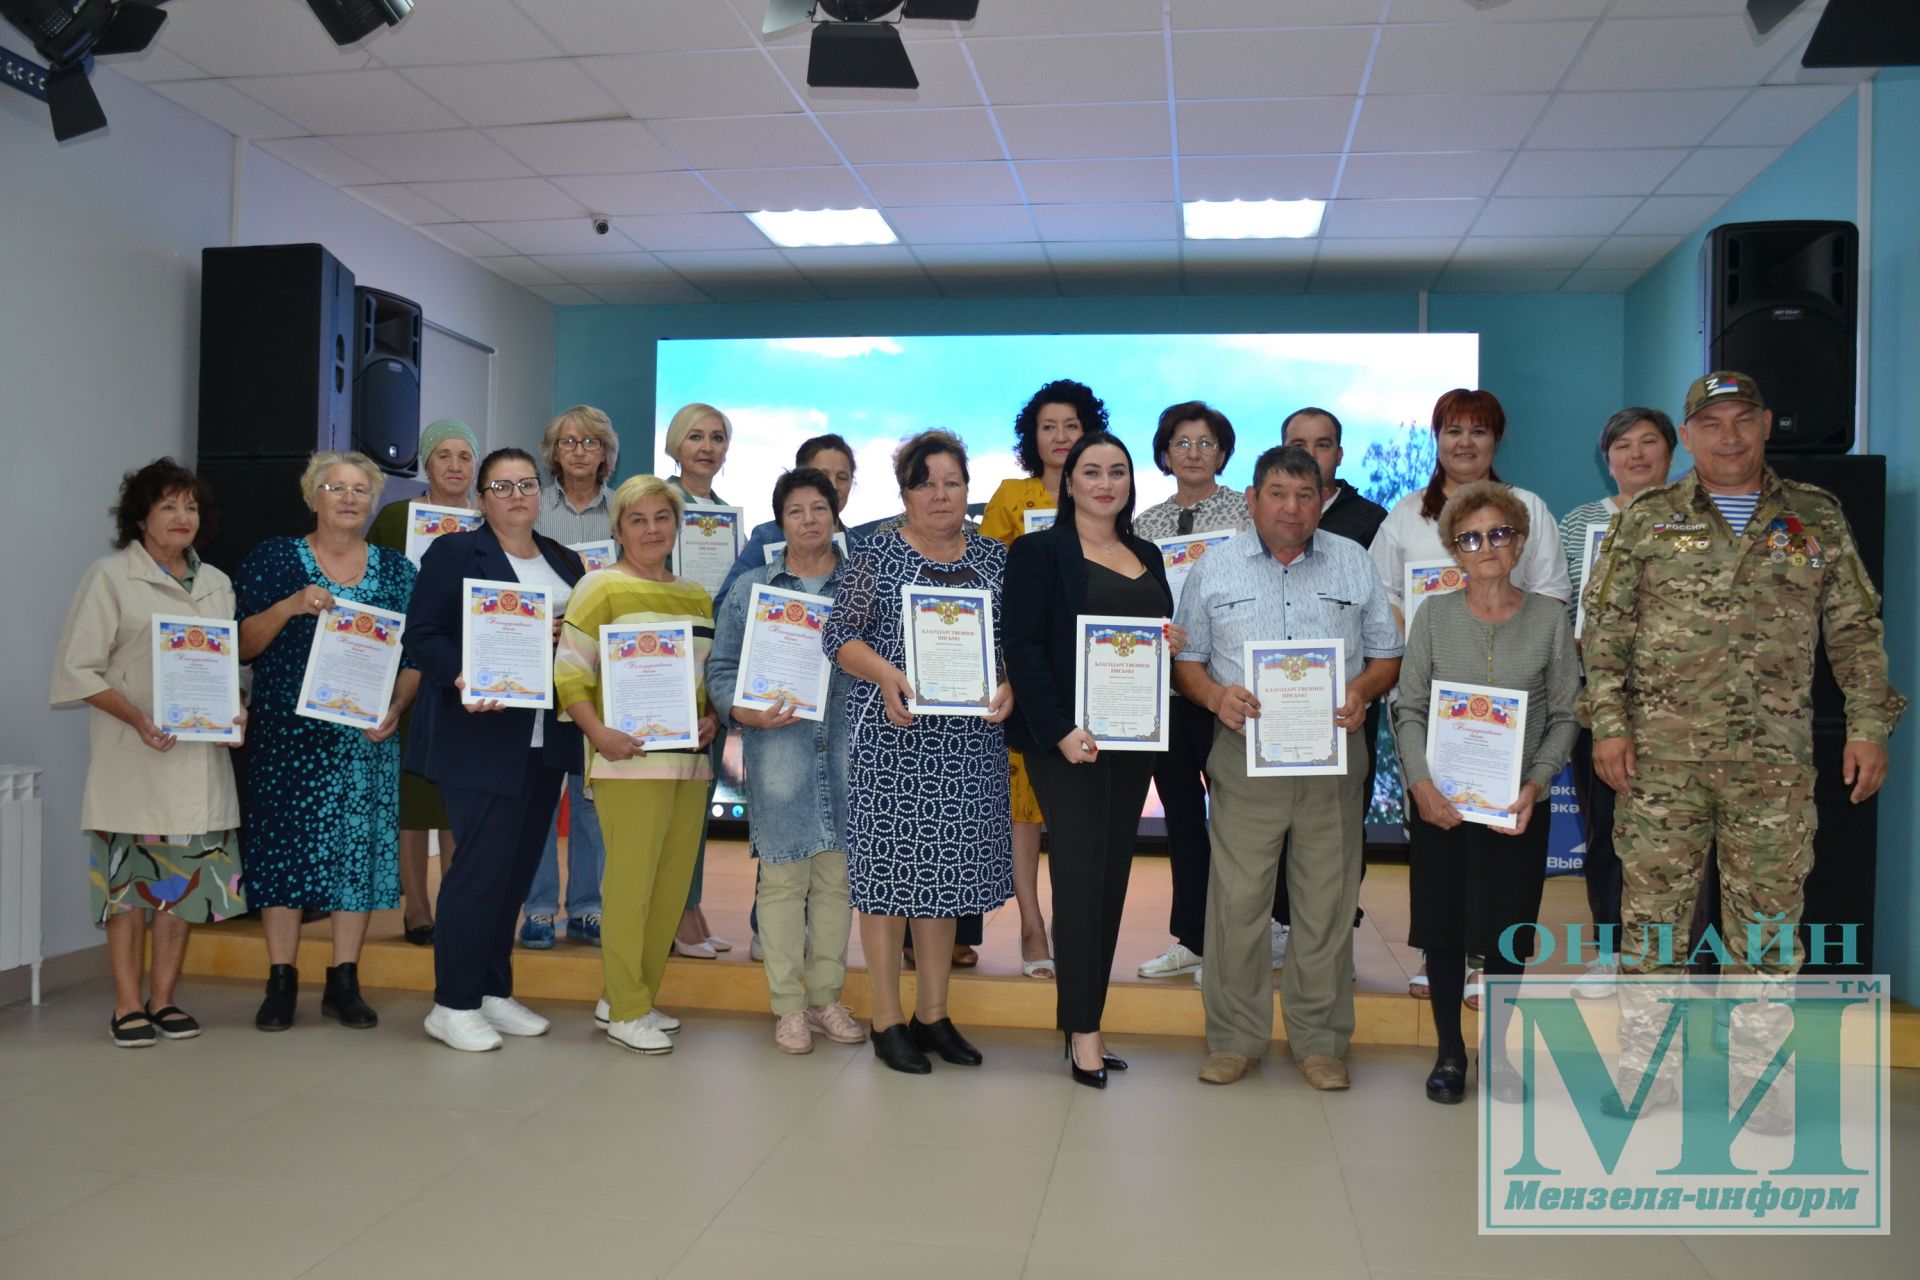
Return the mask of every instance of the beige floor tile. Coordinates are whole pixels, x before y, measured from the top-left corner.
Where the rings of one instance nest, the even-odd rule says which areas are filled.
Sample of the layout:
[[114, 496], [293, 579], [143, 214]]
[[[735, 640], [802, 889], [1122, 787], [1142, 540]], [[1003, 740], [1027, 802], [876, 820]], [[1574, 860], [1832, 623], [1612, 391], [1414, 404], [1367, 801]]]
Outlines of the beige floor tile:
[[8, 1146], [9, 1157], [0, 1166], [0, 1238], [10, 1234], [114, 1184], [126, 1175], [104, 1171], [37, 1167], [25, 1160], [16, 1159]]
[[505, 1222], [497, 1205], [406, 1202], [304, 1274], [301, 1280], [374, 1280], [381, 1277], [406, 1277], [423, 1280], [511, 1280], [560, 1275], [618, 1277], [622, 1280], [653, 1280], [665, 1276], [699, 1234], [699, 1227], [634, 1222], [579, 1213], [560, 1213], [517, 1206]]
[[950, 1247], [975, 1247], [984, 1242], [1025, 1241], [1033, 1230], [1054, 1158], [1053, 1152], [861, 1140], [790, 1133], [718, 1218], [717, 1225], [835, 1237], [869, 1238]]
[[1332, 1166], [1302, 1166], [1283, 1160], [1251, 1160], [1157, 1153], [1063, 1150], [1056, 1164], [1032, 1246], [1033, 1252], [1056, 1254], [1101, 1253], [1193, 1263], [1258, 1263], [1273, 1259], [1277, 1240], [1289, 1242], [1288, 1266], [1302, 1270], [1362, 1270], [1365, 1261], [1348, 1206], [1347, 1189]]
[[1319, 1098], [1303, 1085], [1299, 1097], [1260, 1087], [1252, 1078], [1226, 1088], [1204, 1085], [1189, 1073], [1170, 1081], [1135, 1080], [1132, 1072], [1110, 1075], [1106, 1091], [1076, 1090], [1060, 1148], [1078, 1154], [1109, 1152], [1184, 1155], [1202, 1152], [1225, 1159], [1284, 1160], [1332, 1169], [1336, 1163], [1334, 1149]]
[[139, 1051], [116, 1050], [102, 1042], [98, 1053], [151, 1059], [149, 1072], [122, 1076], [77, 1070], [64, 1082], [0, 1104], [0, 1152], [32, 1152], [37, 1163], [45, 1167], [130, 1172], [149, 1168], [274, 1104], [285, 1092], [277, 1083], [240, 1077], [208, 1079], [208, 1066], [221, 1060], [196, 1054], [201, 1071], [196, 1077], [184, 1065], [185, 1055], [170, 1063], [162, 1061], [175, 1046], [167, 1044]]
[[303, 1092], [303, 1096], [349, 1102], [362, 1101], [531, 1114], [609, 1065], [603, 1036], [591, 1035], [592, 1023], [575, 1005], [549, 1001], [538, 1010], [553, 1019], [555, 1030], [540, 1038], [505, 1037], [502, 1049], [491, 1053], [464, 1053], [450, 1049], [421, 1032], [377, 1055], [367, 1055]]
[[779, 1277], [783, 1280], [899, 1280], [907, 1275], [917, 1280], [1020, 1280], [1027, 1257], [1021, 1249], [996, 1249], [973, 1246], [933, 1247], [919, 1244], [908, 1249], [897, 1242], [843, 1237], [830, 1240], [817, 1235], [716, 1226], [708, 1229], [669, 1274], [670, 1280], [719, 1280], [723, 1277]]
[[0, 1072], [0, 1104], [63, 1084], [63, 1077], [52, 1074], [34, 1074], [15, 1072]]
[[577, 1212], [626, 1219], [705, 1226], [764, 1162], [779, 1140], [778, 1134], [717, 1129], [696, 1135], [685, 1128], [638, 1124], [605, 1116], [590, 1118], [543, 1116], [522, 1120], [500, 1135], [496, 1143], [426, 1187], [419, 1198], [445, 1203], [485, 1205], [498, 1214], [516, 1215], [522, 1207], [544, 1212]]
[[1168, 1259], [1106, 1254], [1064, 1254], [1035, 1250], [1029, 1256], [1023, 1280], [1172, 1280], [1186, 1276], [1204, 1276], [1206, 1280], [1273, 1280], [1277, 1276], [1289, 1280], [1369, 1280], [1366, 1267], [1302, 1268], [1293, 1264], [1284, 1241], [1274, 1243], [1268, 1259], [1258, 1262], [1225, 1263], [1213, 1261], [1188, 1269], [1169, 1264]]
[[1324, 1109], [1339, 1162], [1345, 1164], [1460, 1171], [1470, 1176], [1477, 1168], [1477, 1106], [1472, 1099], [1454, 1107], [1432, 1103], [1420, 1092], [1401, 1091], [1386, 1097], [1382, 1089], [1354, 1090], [1324, 1098]]
[[864, 1139], [1051, 1150], [1058, 1146], [1075, 1089], [1064, 1066], [1050, 1073], [1008, 1070], [1002, 1054], [994, 1052], [992, 1064], [976, 1069], [950, 1067], [936, 1060], [931, 1076], [910, 1076], [882, 1068], [876, 1061], [857, 1061], [841, 1072], [795, 1126], [794, 1132]]
[[1795, 1280], [1843, 1271], [1848, 1280], [1911, 1280], [1917, 1271], [1912, 1238], [1913, 1217], [1902, 1218], [1896, 1210], [1891, 1236], [1855, 1238], [1809, 1237], [1722, 1238], [1688, 1237], [1685, 1245], [1714, 1280]]
[[190, 1277], [194, 1280], [273, 1280], [300, 1276], [341, 1245], [392, 1210], [392, 1200], [379, 1196], [330, 1194], [162, 1177], [143, 1176], [124, 1180], [0, 1240], [0, 1275], [48, 1280], [94, 1280], [122, 1274]]
[[176, 1150], [154, 1168], [167, 1175], [309, 1190], [375, 1194], [392, 1198], [412, 1195], [466, 1159], [493, 1145], [516, 1121], [496, 1113], [303, 1098], [275, 1104], [246, 1121]]

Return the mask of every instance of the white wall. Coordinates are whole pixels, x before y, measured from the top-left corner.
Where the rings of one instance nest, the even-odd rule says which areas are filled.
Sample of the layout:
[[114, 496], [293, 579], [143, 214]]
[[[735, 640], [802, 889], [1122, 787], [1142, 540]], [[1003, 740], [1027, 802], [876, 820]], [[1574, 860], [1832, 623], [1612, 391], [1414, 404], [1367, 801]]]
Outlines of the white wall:
[[[53, 142], [42, 105], [10, 90], [0, 90], [0, 441], [5, 450], [0, 501], [0, 649], [18, 675], [0, 683], [0, 759], [46, 769], [44, 925], [49, 956], [96, 946], [101, 937], [89, 924], [79, 799], [87, 765], [85, 712], [52, 712], [46, 704], [52, 646], [75, 584], [87, 564], [108, 550], [110, 507], [122, 472], [166, 452], [190, 461], [196, 436], [200, 249], [228, 242], [236, 192], [234, 140], [223, 130], [112, 72], [97, 71], [94, 81], [112, 124], [108, 132], [62, 146]], [[241, 243], [321, 241], [352, 268], [361, 281], [418, 300], [430, 318], [495, 346], [494, 444], [533, 441], [553, 408], [554, 310], [548, 303], [249, 146], [240, 151], [237, 224]]]

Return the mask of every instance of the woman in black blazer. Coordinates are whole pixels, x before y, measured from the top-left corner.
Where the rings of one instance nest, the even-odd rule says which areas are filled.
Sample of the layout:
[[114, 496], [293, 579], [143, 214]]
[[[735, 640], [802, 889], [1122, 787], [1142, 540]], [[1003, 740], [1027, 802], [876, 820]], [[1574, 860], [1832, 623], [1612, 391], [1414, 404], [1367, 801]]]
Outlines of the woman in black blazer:
[[551, 710], [509, 709], [494, 701], [462, 706], [462, 579], [514, 581], [551, 590], [557, 603], [552, 623], [556, 633], [567, 597], [586, 570], [578, 554], [532, 529], [541, 505], [537, 464], [526, 452], [508, 447], [487, 455], [478, 472], [478, 500], [486, 523], [471, 532], [443, 536], [428, 547], [415, 583], [402, 644], [422, 675], [403, 767], [439, 785], [459, 850], [440, 887], [435, 937], [436, 1003], [424, 1022], [426, 1033], [456, 1049], [475, 1051], [499, 1048], [502, 1035], [544, 1035], [549, 1022], [512, 998], [511, 946], [519, 912], [539, 863], [564, 777], [581, 769], [581, 734]]
[[[1133, 472], [1130, 454], [1118, 439], [1104, 432], [1081, 437], [1065, 462], [1055, 525], [1016, 540], [1009, 551], [1004, 588], [1006, 666], [1015, 697], [1015, 712], [1005, 728], [1009, 745], [1023, 751], [1048, 828], [1058, 1012], [1074, 1080], [1104, 1088], [1108, 1069], [1124, 1070], [1127, 1064], [1106, 1052], [1100, 1028], [1141, 812], [1157, 754], [1131, 751], [1102, 753], [1087, 730], [1074, 722], [1075, 618], [1083, 614], [1167, 620], [1173, 608], [1160, 551], [1132, 533]], [[1185, 642], [1182, 630], [1166, 622], [1165, 637], [1172, 654]]]

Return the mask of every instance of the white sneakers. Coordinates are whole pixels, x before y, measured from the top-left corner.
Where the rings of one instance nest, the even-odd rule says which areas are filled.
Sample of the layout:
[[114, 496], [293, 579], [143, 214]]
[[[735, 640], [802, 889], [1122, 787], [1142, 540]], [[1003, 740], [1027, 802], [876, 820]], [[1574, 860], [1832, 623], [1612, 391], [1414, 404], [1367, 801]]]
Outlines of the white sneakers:
[[644, 1017], [638, 1020], [609, 1022], [605, 1032], [607, 1040], [632, 1052], [653, 1055], [671, 1053], [674, 1044], [668, 1034], [648, 1018]]
[[534, 1037], [546, 1034], [550, 1028], [549, 1020], [531, 1010], [513, 998], [487, 996], [482, 999], [480, 1013], [488, 1024], [501, 1035]]
[[423, 1022], [424, 1030], [428, 1035], [454, 1049], [471, 1052], [481, 1052], [498, 1049], [502, 1044], [501, 1035], [479, 1010], [455, 1010], [436, 1003]]
[[1616, 994], [1618, 967], [1615, 963], [1597, 960], [1588, 965], [1586, 972], [1573, 984], [1573, 994], [1586, 999], [1610, 998]]
[[1276, 921], [1271, 924], [1271, 967], [1275, 970], [1283, 969], [1290, 936], [1290, 926]]
[[[675, 1033], [681, 1029], [681, 1021], [676, 1017], [656, 1007], [641, 1018], [633, 1021], [647, 1024], [667, 1033]], [[596, 1004], [594, 1015], [595, 1025], [604, 1031], [610, 1024], [610, 1005], [605, 999], [599, 999]]]
[[1202, 959], [1183, 944], [1175, 942], [1166, 951], [1141, 965], [1137, 970], [1139, 977], [1154, 978], [1168, 977], [1194, 971], [1201, 967]]

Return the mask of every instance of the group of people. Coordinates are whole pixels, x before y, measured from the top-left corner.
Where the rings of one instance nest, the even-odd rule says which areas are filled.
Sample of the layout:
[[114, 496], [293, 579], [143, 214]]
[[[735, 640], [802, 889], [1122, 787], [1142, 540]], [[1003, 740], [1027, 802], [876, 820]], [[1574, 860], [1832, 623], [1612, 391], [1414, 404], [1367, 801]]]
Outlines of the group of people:
[[[983, 1060], [948, 1014], [950, 970], [971, 960], [984, 914], [1018, 903], [1024, 973], [1053, 979], [1071, 1078], [1097, 1088], [1124, 1068], [1100, 1028], [1144, 799], [1156, 783], [1167, 815], [1173, 943], [1142, 974], [1204, 973], [1209, 1084], [1239, 1080], [1272, 1042], [1272, 970], [1278, 967], [1288, 1049], [1313, 1088], [1345, 1089], [1354, 1015], [1352, 948], [1378, 716], [1391, 717], [1406, 785], [1412, 945], [1422, 950], [1438, 1045], [1426, 1095], [1447, 1104], [1465, 1097], [1468, 969], [1517, 974], [1529, 956], [1498, 941], [1540, 914], [1551, 781], [1572, 754], [1591, 798], [1588, 887], [1596, 924], [1641, 925], [1688, 916], [1713, 849], [1727, 870], [1726, 927], [1793, 927], [1811, 854], [1810, 666], [1822, 636], [1848, 701], [1847, 781], [1857, 802], [1879, 787], [1903, 698], [1888, 685], [1877, 603], [1836, 500], [1764, 465], [1771, 418], [1752, 378], [1719, 372], [1690, 387], [1680, 429], [1652, 408], [1613, 414], [1598, 444], [1619, 492], [1556, 521], [1540, 498], [1494, 472], [1508, 421], [1491, 392], [1450, 390], [1433, 407], [1434, 473], [1388, 512], [1341, 481], [1342, 424], [1320, 407], [1293, 412], [1241, 491], [1219, 483], [1237, 444], [1227, 416], [1197, 400], [1169, 407], [1151, 439], [1151, 462], [1177, 482], [1173, 498], [1137, 513], [1134, 460], [1091, 388], [1067, 379], [1043, 386], [1015, 418], [1022, 477], [1002, 483], [974, 525], [966, 444], [942, 429], [915, 434], [893, 456], [902, 515], [858, 530], [843, 525], [855, 455], [838, 435], [805, 442], [716, 601], [671, 563], [686, 502], [710, 502], [733, 432], [718, 408], [692, 404], [673, 417], [664, 441], [680, 472], [610, 484], [618, 443], [604, 414], [579, 406], [548, 426], [541, 462], [517, 448], [480, 453], [469, 431], [434, 423], [421, 444], [436, 502], [473, 477], [482, 524], [433, 541], [419, 565], [363, 536], [381, 473], [359, 455], [316, 455], [303, 482], [315, 531], [255, 548], [230, 583], [195, 554], [213, 515], [204, 484], [166, 459], [126, 477], [116, 545], [83, 581], [61, 643], [53, 700], [94, 706], [94, 764], [85, 799], [97, 913], [116, 963], [116, 1043], [197, 1032], [173, 997], [188, 925], [260, 909], [272, 966], [259, 1026], [291, 1025], [302, 909], [333, 912], [333, 954], [321, 1010], [350, 1026], [373, 1025], [355, 969], [368, 913], [409, 896], [408, 928], [435, 946], [437, 991], [425, 1030], [452, 1047], [481, 1051], [549, 1024], [512, 997], [512, 945], [552, 945], [558, 906], [554, 829], [562, 789], [569, 809], [568, 935], [603, 946], [605, 980], [595, 1019], [617, 1046], [667, 1053], [680, 1023], [657, 1005], [669, 955], [715, 955], [697, 892], [719, 742], [741, 735], [756, 877], [754, 953], [764, 960], [779, 1049], [868, 1041], [886, 1067], [912, 1074]], [[219, 748], [172, 742], [146, 714], [146, 619], [156, 611], [236, 618], [253, 676], [245, 814]], [[1340, 639], [1348, 663], [1332, 726], [1348, 739], [1344, 774], [1250, 777], [1245, 736], [1263, 709], [1241, 659], [1247, 641]], [[1159, 625], [1174, 667], [1165, 752], [1104, 752], [1073, 712], [1075, 618], [1092, 613]], [[462, 699], [459, 601], [463, 577], [537, 584], [555, 594], [555, 709], [541, 713]], [[1466, 821], [1433, 779], [1425, 753], [1430, 689], [1463, 682], [1527, 693], [1520, 782], [1503, 826]], [[655, 750], [601, 721], [600, 626], [691, 620], [700, 679], [698, 747]], [[338, 597], [405, 611], [404, 666], [382, 723], [360, 732], [290, 714], [315, 619]], [[909, 586], [982, 589], [992, 601], [998, 681], [982, 716], [915, 715], [900, 601]], [[751, 594], [759, 584], [830, 599], [821, 645], [834, 673], [821, 719], [734, 702]], [[452, 859], [429, 921], [400, 829], [439, 830]], [[1451, 559], [1465, 586], [1401, 615], [1407, 564]], [[872, 1025], [863, 1031], [841, 998], [855, 912], [872, 987]], [[1194, 565], [1175, 603], [1157, 538], [1230, 533]], [[1520, 1097], [1497, 1000], [1485, 1076], [1494, 1097]], [[590, 573], [568, 544], [612, 535], [619, 563]], [[140, 931], [154, 919], [151, 996], [141, 993]], [[1054, 907], [1050, 930], [1037, 891], [1043, 826]], [[1613, 523], [1587, 584], [1587, 524]], [[1682, 437], [1695, 470], [1667, 483]], [[1660, 972], [1662, 957], [1627, 954], [1629, 972]], [[903, 1008], [899, 976], [917, 970], [914, 1010]], [[1588, 609], [1579, 642], [1571, 626], [1583, 585]]]

